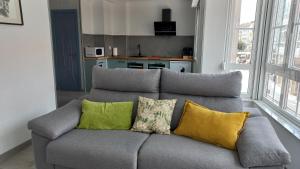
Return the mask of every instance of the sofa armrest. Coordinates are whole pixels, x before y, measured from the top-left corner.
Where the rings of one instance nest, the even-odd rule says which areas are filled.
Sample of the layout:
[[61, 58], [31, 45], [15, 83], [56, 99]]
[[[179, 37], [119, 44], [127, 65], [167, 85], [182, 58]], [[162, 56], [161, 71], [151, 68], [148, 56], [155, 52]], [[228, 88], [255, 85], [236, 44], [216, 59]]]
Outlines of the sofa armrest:
[[79, 122], [81, 114], [81, 101], [79, 100], [73, 100], [64, 106], [50, 113], [37, 118], [32, 120], [28, 123], [28, 128], [32, 130], [34, 132], [40, 135], [52, 140], [69, 131], [76, 127], [76, 126]]
[[290, 163], [291, 159], [290, 155], [280, 141], [274, 129], [269, 121], [266, 117], [254, 117], [247, 119], [245, 124], [244, 129], [241, 133], [237, 143], [237, 150], [239, 155], [240, 161], [243, 167], [251, 167], [268, 166], [285, 165]]

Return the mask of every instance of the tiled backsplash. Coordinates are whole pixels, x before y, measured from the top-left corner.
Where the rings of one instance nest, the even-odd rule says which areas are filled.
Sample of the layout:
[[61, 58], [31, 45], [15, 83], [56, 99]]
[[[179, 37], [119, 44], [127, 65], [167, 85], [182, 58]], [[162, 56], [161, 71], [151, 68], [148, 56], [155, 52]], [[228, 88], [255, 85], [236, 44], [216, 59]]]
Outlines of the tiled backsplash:
[[141, 46], [141, 52], [143, 56], [182, 56], [182, 49], [185, 47], [194, 47], [194, 36], [131, 36], [113, 35], [115, 36], [109, 35], [93, 35], [83, 34], [82, 39], [83, 47], [90, 46], [105, 47], [105, 54], [110, 55], [113, 53], [109, 50], [109, 46], [118, 48], [118, 54], [124, 56], [133, 56], [138, 55], [138, 51], [137, 46], [139, 43]]

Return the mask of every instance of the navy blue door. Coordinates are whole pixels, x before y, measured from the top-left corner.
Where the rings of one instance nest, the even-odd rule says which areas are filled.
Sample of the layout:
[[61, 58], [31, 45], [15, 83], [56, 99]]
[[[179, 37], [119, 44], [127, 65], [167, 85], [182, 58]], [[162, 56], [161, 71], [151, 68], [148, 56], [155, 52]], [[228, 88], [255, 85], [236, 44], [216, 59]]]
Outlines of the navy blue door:
[[56, 79], [56, 86], [57, 90], [77, 91], [81, 90], [81, 80], [80, 57], [79, 40], [78, 21], [77, 10], [51, 10], [52, 30], [53, 43], [54, 53], [55, 71]]

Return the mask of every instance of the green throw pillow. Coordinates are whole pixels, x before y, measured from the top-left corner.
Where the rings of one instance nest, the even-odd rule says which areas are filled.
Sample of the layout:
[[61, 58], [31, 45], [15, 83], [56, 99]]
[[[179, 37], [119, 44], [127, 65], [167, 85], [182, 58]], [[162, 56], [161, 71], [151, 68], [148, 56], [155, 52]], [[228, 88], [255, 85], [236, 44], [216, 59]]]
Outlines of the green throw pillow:
[[80, 123], [77, 128], [82, 129], [93, 129], [114, 130], [126, 130], [130, 129], [131, 125], [131, 119], [133, 106], [133, 102], [94, 102], [86, 100], [83, 100], [82, 105], [82, 114], [80, 119]]

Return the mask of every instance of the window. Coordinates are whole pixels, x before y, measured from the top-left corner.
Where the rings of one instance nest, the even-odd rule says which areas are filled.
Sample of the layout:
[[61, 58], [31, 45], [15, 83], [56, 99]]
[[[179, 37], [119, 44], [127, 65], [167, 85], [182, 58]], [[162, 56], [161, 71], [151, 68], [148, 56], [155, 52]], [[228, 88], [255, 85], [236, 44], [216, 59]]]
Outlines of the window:
[[300, 123], [300, 103], [299, 99], [300, 89], [299, 85], [300, 83], [300, 0], [275, 0], [270, 2], [272, 6], [272, 14], [271, 25], [269, 33], [268, 52], [267, 58], [263, 96], [263, 100], [278, 109], [291, 119], [297, 120]]
[[272, 35], [269, 37], [271, 37], [270, 41], [272, 42], [271, 48], [270, 46], [269, 51], [270, 56], [268, 59], [268, 63], [276, 65], [282, 65], [284, 61], [284, 56], [286, 41], [287, 30], [288, 24], [289, 15], [291, 7], [291, 0], [275, 0], [273, 11], [273, 19], [271, 31]]
[[274, 74], [267, 73], [266, 82], [265, 87], [266, 85], [265, 96], [265, 97], [277, 105], [279, 105], [281, 92], [282, 82], [282, 77]]
[[292, 50], [291, 56], [292, 54], [292, 64], [291, 62], [292, 67], [296, 68], [300, 68], [300, 12], [299, 14], [300, 8], [300, 3], [298, 3], [298, 8], [295, 16], [294, 27], [294, 31], [293, 35], [294, 35], [292, 40], [293, 42]]
[[286, 109], [291, 112], [298, 112], [298, 98], [299, 84], [298, 82], [291, 80], [289, 80], [288, 87], [287, 100]]
[[257, 0], [234, 0], [230, 2], [231, 10], [232, 12], [229, 17], [229, 23], [227, 30], [229, 35], [227, 38], [226, 54], [225, 65], [226, 63], [225, 69], [228, 71], [241, 71], [243, 76], [242, 83], [242, 94], [243, 94], [249, 97], [252, 85], [253, 69], [253, 62], [255, 57], [254, 50], [254, 42], [256, 38], [256, 14]]

